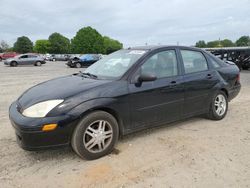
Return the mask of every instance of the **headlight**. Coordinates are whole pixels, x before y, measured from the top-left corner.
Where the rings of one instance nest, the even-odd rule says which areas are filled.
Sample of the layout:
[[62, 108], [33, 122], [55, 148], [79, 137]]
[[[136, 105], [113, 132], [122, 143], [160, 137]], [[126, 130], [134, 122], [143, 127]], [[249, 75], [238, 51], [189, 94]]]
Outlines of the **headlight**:
[[65, 100], [58, 99], [60, 100], [50, 100], [38, 103], [32, 106], [31, 106], [24, 110], [22, 114], [27, 117], [44, 117], [55, 107], [64, 101]]

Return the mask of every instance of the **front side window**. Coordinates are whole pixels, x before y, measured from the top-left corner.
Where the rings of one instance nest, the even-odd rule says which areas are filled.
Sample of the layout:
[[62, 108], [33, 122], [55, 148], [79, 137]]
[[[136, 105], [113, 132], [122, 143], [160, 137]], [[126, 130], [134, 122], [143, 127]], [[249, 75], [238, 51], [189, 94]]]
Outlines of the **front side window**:
[[23, 59], [24, 58], [28, 58], [28, 55], [23, 55], [19, 57]]
[[181, 53], [183, 61], [185, 72], [186, 74], [191, 73], [199, 72], [203, 71], [208, 70], [208, 67], [207, 62], [204, 56], [201, 52], [188, 50], [181, 50]]
[[165, 51], [164, 51], [157, 53], [149, 58], [142, 66], [141, 69], [141, 74], [152, 74], [156, 76], [157, 78], [161, 78], [175, 76], [178, 74], [177, 61], [175, 50], [167, 50]]

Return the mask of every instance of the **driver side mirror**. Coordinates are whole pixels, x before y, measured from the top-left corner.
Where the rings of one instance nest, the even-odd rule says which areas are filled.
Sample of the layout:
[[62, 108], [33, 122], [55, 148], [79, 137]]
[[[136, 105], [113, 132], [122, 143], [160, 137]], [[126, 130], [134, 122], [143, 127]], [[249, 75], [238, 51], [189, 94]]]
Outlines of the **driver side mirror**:
[[155, 81], [157, 78], [155, 75], [147, 73], [145, 73], [141, 74], [138, 78], [139, 83], [140, 82], [144, 82]]
[[149, 73], [142, 73], [137, 79], [137, 83], [135, 85], [138, 87], [140, 87], [142, 83], [143, 82], [147, 82], [154, 81], [158, 78], [154, 75]]

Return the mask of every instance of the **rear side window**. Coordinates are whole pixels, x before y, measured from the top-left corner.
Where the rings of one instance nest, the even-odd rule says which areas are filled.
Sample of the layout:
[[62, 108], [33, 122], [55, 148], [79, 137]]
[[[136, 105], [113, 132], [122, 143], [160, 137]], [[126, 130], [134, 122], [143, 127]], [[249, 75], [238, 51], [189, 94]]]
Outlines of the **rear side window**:
[[208, 70], [208, 67], [207, 62], [204, 56], [201, 52], [188, 50], [181, 50], [181, 53], [184, 65], [185, 73], [187, 74], [189, 73], [193, 73]]
[[220, 64], [212, 58], [210, 58], [210, 61], [213, 67], [216, 68], [220, 67]]
[[32, 58], [36, 58], [38, 56], [34, 55], [30, 55], [27, 57]]

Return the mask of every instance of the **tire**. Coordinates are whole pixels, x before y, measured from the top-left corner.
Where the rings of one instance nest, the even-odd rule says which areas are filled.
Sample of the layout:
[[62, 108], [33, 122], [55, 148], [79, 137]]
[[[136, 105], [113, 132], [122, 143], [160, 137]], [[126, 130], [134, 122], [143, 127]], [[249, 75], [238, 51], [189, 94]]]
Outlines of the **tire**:
[[0, 56], [0, 61], [2, 61], [2, 58]]
[[14, 61], [10, 63], [10, 66], [15, 67], [18, 65], [17, 62]]
[[41, 66], [43, 64], [39, 61], [38, 60], [35, 64], [35, 66]]
[[55, 60], [57, 59], [52, 59], [53, 62], [57, 61]]
[[76, 63], [75, 66], [77, 68], [81, 68], [82, 67], [80, 63]]
[[220, 120], [224, 118], [226, 116], [228, 108], [228, 99], [226, 93], [222, 91], [218, 91], [213, 97], [211, 102], [209, 111], [208, 116], [209, 119], [216, 120]]
[[110, 114], [106, 112], [102, 111], [96, 111], [89, 114], [82, 119], [78, 124], [74, 131], [72, 136], [71, 143], [73, 149], [80, 157], [88, 160], [92, 160], [97, 159], [110, 153], [113, 149], [118, 140], [119, 133], [118, 124], [115, 118]]

